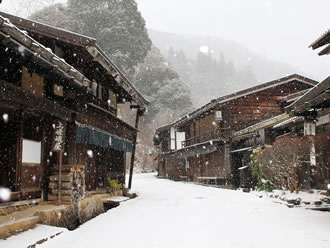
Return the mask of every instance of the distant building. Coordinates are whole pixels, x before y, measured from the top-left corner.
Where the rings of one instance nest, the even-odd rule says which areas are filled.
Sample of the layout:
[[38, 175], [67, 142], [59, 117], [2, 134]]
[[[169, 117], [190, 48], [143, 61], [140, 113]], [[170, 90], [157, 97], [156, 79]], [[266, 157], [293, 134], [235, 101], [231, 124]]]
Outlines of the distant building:
[[157, 129], [154, 142], [160, 151], [158, 162], [159, 176], [176, 180], [186, 180], [238, 187], [241, 183], [241, 170], [248, 167], [248, 158], [251, 151], [256, 145], [264, 143], [270, 136], [263, 128], [256, 132], [250, 132], [247, 128], [273, 118], [278, 122], [287, 119], [289, 115], [285, 112], [284, 107], [297, 98], [301, 91], [305, 91], [315, 86], [318, 82], [295, 74], [290, 76], [282, 78], [266, 83], [213, 100], [207, 104], [172, 123]]

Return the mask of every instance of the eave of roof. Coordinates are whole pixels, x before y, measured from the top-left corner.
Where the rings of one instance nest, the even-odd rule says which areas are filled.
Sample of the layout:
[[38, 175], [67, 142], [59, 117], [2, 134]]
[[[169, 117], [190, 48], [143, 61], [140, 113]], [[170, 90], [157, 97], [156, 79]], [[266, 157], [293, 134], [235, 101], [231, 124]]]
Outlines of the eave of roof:
[[64, 42], [76, 45], [83, 47], [90, 45], [95, 45], [96, 39], [66, 30], [49, 25], [35, 21], [8, 14], [4, 12], [0, 12], [0, 15], [10, 20], [10, 22], [17, 26], [21, 29], [37, 34], [44, 35], [48, 37], [64, 41]]
[[330, 45], [327, 46], [327, 47], [322, 50], [318, 53], [319, 56], [326, 55], [330, 54]]
[[118, 68], [104, 52], [96, 43], [96, 39], [66, 30], [55, 27], [45, 24], [27, 19], [22, 18], [15, 16], [2, 12], [0, 14], [11, 20], [12, 23], [25, 30], [31, 32], [49, 37], [55, 39], [60, 40], [67, 43], [79, 46], [83, 48], [107, 70], [110, 75], [112, 75], [120, 87], [124, 89], [140, 107], [141, 109], [145, 109], [149, 103], [143, 96], [132, 84], [127, 78]]
[[14, 42], [23, 46], [30, 50], [33, 54], [37, 55], [49, 64], [53, 66], [57, 70], [64, 74], [67, 77], [74, 80], [79, 86], [86, 86], [90, 84], [90, 81], [82, 74], [73, 67], [52, 52], [51, 49], [47, 48], [35, 40], [31, 37], [25, 32], [21, 30], [14, 25], [7, 19], [0, 15], [0, 31], [4, 37], [10, 39]]
[[273, 129], [280, 128], [280, 127], [284, 127], [294, 124], [301, 122], [304, 122], [304, 118], [300, 116], [295, 116], [293, 117], [292, 117], [277, 124], [273, 126]]
[[253, 133], [258, 130], [270, 127], [287, 120], [292, 117], [287, 113], [283, 113], [283, 114], [278, 115], [266, 120], [259, 122], [256, 124], [243, 129], [236, 132], [232, 135], [233, 140], [241, 139], [240, 138], [240, 137]]
[[308, 91], [302, 96], [293, 103], [284, 109], [288, 112], [292, 112], [298, 114], [303, 112], [306, 111], [306, 108], [311, 108], [313, 107], [312, 100], [316, 98], [325, 92], [327, 95], [328, 93], [326, 92], [330, 87], [330, 76], [318, 84]]
[[286, 103], [291, 102], [296, 100], [303, 95], [309, 90], [307, 89], [308, 90], [303, 90], [296, 93], [291, 94], [280, 98], [279, 102], [282, 103]]
[[110, 59], [98, 45], [94, 45], [96, 46], [87, 46], [87, 50], [92, 57], [93, 57], [95, 61], [97, 61], [106, 69], [109, 74], [111, 74], [118, 84], [121, 87], [126, 91], [139, 106], [144, 110], [149, 103], [149, 101], [145, 99], [141, 93], [133, 86], [127, 78], [120, 70]]
[[310, 45], [309, 48], [310, 46], [313, 50], [323, 46], [329, 43], [330, 43], [330, 30], [327, 31], [319, 38]]

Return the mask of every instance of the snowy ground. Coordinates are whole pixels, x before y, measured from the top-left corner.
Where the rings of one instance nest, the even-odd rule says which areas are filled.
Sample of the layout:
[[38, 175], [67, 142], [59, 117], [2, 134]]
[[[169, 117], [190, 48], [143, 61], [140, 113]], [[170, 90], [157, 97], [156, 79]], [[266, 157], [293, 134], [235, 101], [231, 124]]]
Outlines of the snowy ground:
[[257, 191], [253, 191], [250, 193], [259, 197], [263, 197], [268, 199], [276, 203], [284, 204], [290, 207], [296, 207], [308, 209], [330, 209], [330, 197], [323, 194], [326, 191], [316, 190], [305, 191], [295, 192], [291, 192], [283, 190], [274, 190], [273, 192]]
[[64, 228], [61, 228], [43, 225], [36, 225], [38, 226], [34, 229], [30, 230], [15, 236], [10, 237], [6, 240], [1, 240], [0, 238], [0, 247], [3, 248], [25, 248], [38, 242], [46, 239], [49, 240], [57, 237], [65, 232], [68, 232], [68, 230]]
[[[140, 194], [138, 198], [122, 203], [120, 207], [111, 210], [84, 224], [74, 231], [68, 231], [36, 247], [58, 248], [73, 247], [88, 247], [167, 248], [221, 247], [228, 248], [269, 248], [274, 247], [307, 248], [330, 248], [330, 213], [309, 210], [298, 208], [289, 208], [284, 205], [275, 203], [267, 199], [238, 191], [233, 191], [161, 179], [157, 179], [154, 174], [134, 175], [133, 188]], [[7, 241], [9, 246], [16, 240], [12, 239]], [[22, 247], [17, 242], [15, 247]]]

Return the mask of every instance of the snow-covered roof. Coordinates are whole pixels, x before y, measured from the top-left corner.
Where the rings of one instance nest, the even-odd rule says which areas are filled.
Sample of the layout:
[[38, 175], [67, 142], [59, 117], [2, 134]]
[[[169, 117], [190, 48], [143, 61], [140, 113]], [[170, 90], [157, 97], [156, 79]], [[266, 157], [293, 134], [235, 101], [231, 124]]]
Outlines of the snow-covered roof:
[[316, 40], [308, 47], [311, 47], [312, 49], [316, 49], [330, 43], [330, 29], [329, 29]]
[[80, 86], [85, 86], [90, 84], [89, 78], [87, 78], [73, 67], [67, 63], [61, 58], [52, 52], [51, 49], [47, 48], [35, 40], [31, 37], [25, 32], [21, 30], [11, 23], [8, 19], [3, 17], [0, 14], [0, 33], [8, 39], [10, 39], [16, 42], [20, 45], [25, 47], [25, 48], [30, 50], [35, 56], [39, 56], [47, 63], [52, 65], [55, 69], [59, 71], [67, 77], [71, 79]]
[[296, 123], [305, 120], [303, 119], [305, 118], [296, 116], [294, 117], [293, 117], [287, 120], [281, 122], [273, 126], [273, 128], [277, 128], [285, 126], [292, 123]]
[[297, 74], [292, 75], [275, 80], [262, 84], [240, 91], [224, 96], [214, 99], [210, 102], [183, 116], [170, 124], [164, 125], [156, 130], [163, 129], [170, 126], [177, 126], [197, 117], [202, 114], [210, 110], [216, 106], [245, 96], [249, 95], [271, 88], [281, 85], [286, 84], [295, 80], [299, 81], [311, 86], [315, 86], [318, 82], [308, 78], [302, 76]]
[[329, 101], [330, 80], [330, 76], [327, 78], [319, 83], [309, 90], [302, 96], [293, 103], [285, 108], [286, 112], [291, 112], [297, 114], [299, 114], [308, 110], [311, 108], [316, 107], [320, 104], [325, 103], [323, 102]]
[[329, 29], [319, 38], [310, 45], [309, 48], [310, 46], [313, 50], [321, 47], [326, 45], [328, 45], [326, 47], [318, 53], [320, 56], [323, 55], [330, 54], [330, 35], [330, 29]]
[[140, 108], [145, 109], [149, 102], [132, 84], [124, 74], [111, 60], [100, 47], [96, 44], [96, 39], [63, 29], [59, 28], [49, 25], [27, 19], [22, 18], [15, 16], [2, 12], [0, 12], [0, 16], [1, 15], [7, 18], [14, 24], [20, 28], [30, 32], [38, 34], [68, 43], [77, 46], [81, 47], [87, 51], [101, 66], [105, 68], [108, 73], [111, 74], [120, 87], [122, 87], [132, 98]]

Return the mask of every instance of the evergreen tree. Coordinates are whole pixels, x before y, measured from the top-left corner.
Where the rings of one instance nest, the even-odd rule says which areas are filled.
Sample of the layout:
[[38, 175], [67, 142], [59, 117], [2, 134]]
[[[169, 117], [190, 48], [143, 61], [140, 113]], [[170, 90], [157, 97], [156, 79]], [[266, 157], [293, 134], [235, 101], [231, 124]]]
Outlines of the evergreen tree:
[[167, 59], [171, 68], [175, 68], [175, 70], [180, 76], [183, 82], [188, 83], [192, 81], [191, 75], [193, 74], [193, 70], [194, 68], [192, 67], [193, 63], [192, 61], [188, 59], [182, 49], [176, 53], [172, 47], [170, 47], [168, 52]]
[[151, 120], [157, 113], [166, 109], [174, 110], [177, 114], [177, 116], [191, 110], [192, 104], [189, 88], [181, 81], [178, 74], [174, 70], [170, 68], [168, 64], [161, 55], [158, 49], [154, 47], [152, 48], [146, 57], [144, 62], [138, 65], [135, 78], [136, 86], [140, 92], [146, 96], [151, 102], [147, 115], [147, 119]]
[[[58, 11], [58, 5], [50, 6], [47, 11], [42, 10], [31, 17], [32, 19], [54, 25], [54, 24], [82, 34], [96, 38], [98, 43], [105, 52], [115, 63], [117, 66], [130, 75], [134, 73], [134, 66], [142, 62], [151, 46], [151, 42], [148, 35], [144, 20], [137, 8], [137, 3], [133, 0], [127, 0], [123, 1], [115, 0], [97, 0], [93, 1], [85, 0], [68, 0], [67, 7], [62, 7], [65, 9]], [[57, 16], [57, 21], [50, 21], [47, 14], [52, 10], [62, 14]], [[61, 23], [60, 21], [63, 17], [64, 14], [69, 22]]]
[[69, 10], [69, 9], [64, 6], [61, 4], [56, 4], [49, 6], [42, 9], [32, 14], [29, 18], [36, 21], [54, 26], [60, 28], [69, 30], [74, 31], [74, 26], [77, 21]]

